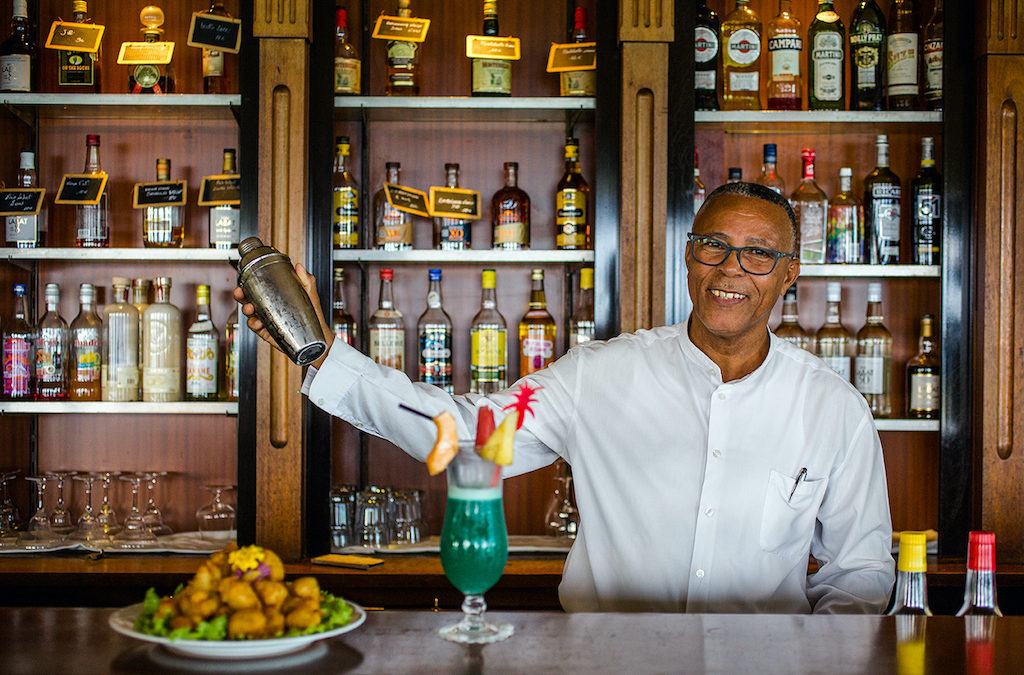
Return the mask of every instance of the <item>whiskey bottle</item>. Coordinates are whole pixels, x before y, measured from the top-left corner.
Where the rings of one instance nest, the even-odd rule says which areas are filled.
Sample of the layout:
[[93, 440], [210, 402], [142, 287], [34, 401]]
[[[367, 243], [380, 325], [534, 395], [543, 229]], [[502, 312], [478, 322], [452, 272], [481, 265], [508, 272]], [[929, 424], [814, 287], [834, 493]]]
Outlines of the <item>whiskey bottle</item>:
[[792, 0], [779, 0], [779, 12], [767, 25], [767, 41], [769, 57], [768, 110], [802, 110], [802, 80], [801, 75], [802, 43], [802, 31], [800, 21], [792, 14]]
[[908, 361], [906, 366], [907, 388], [907, 414], [910, 419], [938, 419], [940, 410], [941, 372], [941, 360], [936, 352], [937, 343], [933, 336], [934, 317], [929, 314], [921, 316], [919, 347], [918, 353]]
[[805, 148], [801, 150], [803, 165], [803, 180], [789, 198], [796, 216], [800, 232], [800, 263], [820, 264], [825, 262], [825, 240], [828, 197], [815, 181], [814, 167], [815, 153], [813, 149]]
[[[560, 96], [594, 97], [596, 93], [596, 70], [578, 70], [574, 71], [564, 71], [560, 73]], [[577, 43], [589, 42], [586, 29], [587, 25], [587, 10], [582, 7], [576, 7], [574, 11], [574, 26], [570, 38], [570, 42]]]
[[[109, 247], [108, 204], [108, 192], [106, 188], [101, 195], [98, 204], [77, 205], [75, 209], [76, 229], [76, 247]], [[100, 135], [90, 134], [87, 137], [87, 153], [84, 172], [98, 177], [104, 173], [101, 167], [99, 150], [100, 144]]]
[[[390, 40], [385, 43], [387, 74], [385, 93], [390, 96], [403, 95], [418, 96], [419, 88], [417, 73], [418, 58], [421, 43], [397, 40]], [[404, 18], [411, 17], [412, 13], [409, 7], [409, 0], [398, 0], [397, 16]]]
[[942, 216], [942, 178], [936, 168], [934, 142], [934, 137], [924, 137], [922, 143], [921, 166], [911, 185], [911, 197], [912, 219], [911, 227], [914, 264], [937, 265], [941, 264]]
[[[412, 215], [389, 204], [383, 185], [374, 196], [375, 240], [376, 248], [390, 251], [407, 250], [412, 248]], [[385, 182], [395, 185], [400, 184], [400, 162], [386, 162], [386, 169]]]
[[898, 615], [902, 614], [932, 616], [927, 597], [926, 565], [926, 534], [922, 532], [900, 531], [896, 587], [893, 605], [886, 615]]
[[[163, 206], [148, 206], [143, 209], [143, 239], [145, 247], [183, 247], [183, 229], [182, 206], [167, 205]], [[156, 181], [170, 181], [171, 166], [170, 159], [162, 158], [156, 160]]]
[[574, 311], [570, 318], [567, 332], [570, 349], [581, 343], [594, 340], [596, 336], [596, 325], [594, 315], [594, 269], [590, 267], [585, 267], [580, 270], [579, 285], [579, 297]]
[[797, 286], [795, 282], [786, 290], [783, 299], [781, 322], [773, 332], [778, 337], [798, 347], [812, 352], [810, 336], [799, 323]]
[[892, 348], [892, 335], [884, 325], [881, 305], [882, 295], [881, 284], [877, 282], [868, 283], [866, 321], [856, 336], [857, 352], [854, 361], [854, 385], [863, 394], [874, 417], [879, 418], [891, 417], [892, 412], [892, 379], [891, 370]]
[[210, 310], [210, 286], [202, 284], [197, 287], [196, 296], [196, 319], [189, 327], [186, 342], [186, 384], [185, 399], [191, 401], [212, 401], [218, 398], [219, 333], [212, 321]]
[[13, 285], [14, 302], [13, 313], [4, 326], [2, 334], [3, 342], [2, 346], [3, 364], [3, 392], [5, 400], [28, 400], [33, 398], [35, 391], [35, 372], [33, 367], [35, 330], [29, 320], [26, 285], [18, 283]]
[[[226, 53], [220, 49], [203, 47], [202, 54], [203, 94], [230, 94], [230, 84], [226, 66]], [[211, 0], [211, 4], [205, 13], [231, 19], [231, 15], [227, 10], [221, 0]]]
[[[473, 58], [471, 66], [471, 92], [473, 96], [510, 96], [511, 92], [512, 70], [512, 61], [500, 59]], [[498, 36], [497, 0], [483, 0], [483, 12], [484, 16], [482, 34], [486, 36]]]
[[592, 248], [592, 238], [590, 222], [589, 195], [589, 187], [581, 174], [579, 158], [579, 143], [576, 138], [568, 137], [565, 144], [565, 171], [556, 188], [556, 248], [572, 250]]
[[380, 269], [380, 287], [378, 307], [369, 321], [369, 357], [378, 363], [404, 372], [405, 339], [403, 316], [395, 307], [393, 297], [393, 269]]
[[[141, 64], [135, 66], [129, 76], [128, 85], [128, 92], [135, 94], [162, 94], [174, 92], [174, 81], [170, 71], [170, 64]], [[142, 24], [143, 41], [149, 43], [160, 42], [163, 29], [159, 27], [164, 23], [165, 17], [163, 11], [155, 5], [147, 5], [140, 13], [140, 20]]]
[[901, 186], [899, 178], [889, 169], [889, 153], [888, 136], [879, 134], [876, 138], [877, 159], [876, 167], [865, 179], [865, 195], [864, 200], [865, 218], [865, 256], [869, 264], [898, 264], [900, 259], [901, 217]]
[[809, 28], [808, 72], [809, 72], [808, 108], [812, 110], [845, 110], [845, 27], [831, 0], [819, 0], [817, 13]]
[[0, 46], [0, 91], [15, 92], [23, 92], [38, 91], [37, 50], [31, 37], [27, 9], [27, 0], [14, 0], [11, 23], [11, 35]]
[[863, 263], [864, 227], [864, 209], [860, 199], [852, 192], [852, 168], [844, 167], [839, 170], [840, 190], [829, 202], [826, 250], [826, 263], [853, 264]]
[[784, 196], [786, 194], [784, 180], [778, 175], [777, 168], [777, 145], [773, 143], [763, 144], [763, 161], [762, 170], [758, 180], [758, 183], [767, 187]]
[[923, 30], [923, 78], [925, 106], [930, 110], [942, 110], [943, 90], [943, 4], [942, 0], [935, 0], [933, 13]]
[[46, 310], [39, 320], [36, 340], [34, 361], [36, 388], [36, 400], [45, 401], [65, 400], [68, 396], [68, 361], [70, 354], [70, 333], [68, 325], [59, 312], [60, 289], [58, 284], [48, 283], [45, 287], [44, 295]]
[[820, 327], [815, 336], [815, 350], [817, 355], [831, 368], [847, 381], [851, 381], [851, 358], [853, 354], [852, 336], [846, 328], [842, 325], [840, 313], [841, 295], [841, 287], [839, 282], [828, 282], [826, 286], [826, 310], [825, 323]]
[[[471, 248], [472, 228], [472, 221], [462, 218], [440, 217], [434, 217], [433, 245], [436, 250], [466, 250]], [[459, 188], [459, 163], [445, 163], [446, 186], [450, 188]]]
[[359, 186], [348, 170], [348, 158], [350, 154], [349, 138], [345, 136], [337, 136], [335, 142], [335, 153], [332, 184], [333, 228], [333, 248], [338, 249], [353, 249], [359, 247]]
[[700, 177], [699, 160], [699, 155], [697, 149], [695, 149], [694, 168], [694, 198], [693, 212], [695, 216], [703, 204], [706, 197], [706, 188]]
[[129, 279], [122, 277], [114, 277], [112, 281], [114, 292], [114, 300], [103, 307], [103, 335], [101, 357], [102, 400], [119, 402], [138, 401], [140, 384], [139, 371], [139, 325], [140, 319], [138, 310], [128, 302]]
[[443, 308], [441, 289], [442, 274], [440, 269], [429, 269], [428, 276], [427, 308], [419, 318], [417, 324], [418, 346], [418, 361], [419, 381], [439, 387], [450, 394], [454, 393], [452, 369], [452, 321]]
[[718, 74], [721, 62], [721, 28], [719, 16], [707, 6], [707, 0], [697, 0], [695, 34], [695, 106], [697, 110], [719, 110], [718, 83]]
[[331, 324], [334, 335], [339, 339], [352, 346], [357, 346], [356, 339], [356, 323], [353, 317], [346, 311], [344, 297], [344, 269], [336, 266], [333, 271], [333, 287]]
[[101, 401], [101, 354], [103, 342], [103, 329], [102, 322], [94, 311], [95, 289], [92, 284], [84, 283], [80, 285], [80, 311], [71, 324], [71, 343], [69, 389], [69, 398], [73, 401]]
[[239, 370], [240, 346], [238, 328], [238, 308], [235, 312], [230, 313], [225, 324], [225, 359], [224, 378], [225, 382], [224, 391], [225, 400], [231, 402], [238, 401], [239, 395]]
[[334, 94], [339, 95], [359, 95], [361, 91], [361, 61], [357, 52], [347, 38], [347, 12], [345, 8], [337, 7], [336, 12], [336, 28], [334, 70]]
[[995, 556], [995, 533], [972, 530], [969, 534], [969, 547], [966, 574], [964, 601], [956, 616], [1004, 616], [998, 605], [995, 576], [996, 563]]
[[[224, 204], [210, 207], [209, 212], [209, 248], [228, 250], [235, 248], [240, 240], [240, 205]], [[222, 168], [222, 175], [231, 176], [237, 175], [235, 149], [225, 147], [223, 151]]]
[[180, 310], [170, 302], [171, 277], [158, 277], [154, 280], [155, 302], [146, 307], [142, 314], [143, 340], [142, 377], [143, 401], [167, 402], [181, 400], [182, 323]]
[[887, 46], [887, 93], [889, 110], [919, 109], [920, 79], [920, 33], [921, 27], [917, 0], [893, 0], [889, 12]]
[[[6, 243], [10, 246], [21, 248], [33, 248], [45, 246], [47, 227], [47, 219], [46, 208], [42, 207], [37, 215], [22, 214], [5, 217], [6, 233]], [[35, 153], [29, 149], [22, 149], [20, 153], [20, 164], [15, 184], [16, 188], [37, 188], [38, 184], [35, 163]]]
[[759, 77], [760, 69], [762, 26], [759, 16], [748, 5], [748, 0], [736, 0], [735, 9], [726, 16], [722, 24], [722, 37], [725, 47], [723, 57], [723, 106], [725, 110], [761, 110]]
[[555, 357], [555, 343], [557, 326], [551, 314], [547, 311], [544, 287], [544, 269], [533, 269], [531, 273], [531, 291], [528, 310], [519, 322], [520, 362], [520, 377], [539, 371], [552, 363]]
[[[58, 50], [58, 86], [62, 93], [101, 93], [101, 71], [100, 50], [94, 53], [77, 51]], [[73, 0], [72, 5], [72, 16], [71, 21], [77, 23], [88, 23], [92, 21], [88, 16], [88, 3], [84, 0]]]
[[850, 26], [849, 37], [849, 47], [851, 82], [850, 92], [851, 104], [850, 108], [854, 110], [883, 110], [885, 106], [886, 46], [886, 23], [884, 15], [874, 0], [860, 0], [854, 11]]
[[498, 312], [496, 302], [496, 275], [494, 269], [484, 269], [482, 275], [481, 308], [472, 320], [470, 333], [471, 341], [471, 366], [470, 393], [486, 395], [503, 390], [506, 386], [507, 369], [506, 322], [502, 315]]
[[505, 162], [504, 167], [504, 187], [495, 193], [491, 201], [492, 224], [492, 243], [494, 249], [517, 250], [530, 248], [530, 199], [527, 193], [518, 187], [518, 162]]

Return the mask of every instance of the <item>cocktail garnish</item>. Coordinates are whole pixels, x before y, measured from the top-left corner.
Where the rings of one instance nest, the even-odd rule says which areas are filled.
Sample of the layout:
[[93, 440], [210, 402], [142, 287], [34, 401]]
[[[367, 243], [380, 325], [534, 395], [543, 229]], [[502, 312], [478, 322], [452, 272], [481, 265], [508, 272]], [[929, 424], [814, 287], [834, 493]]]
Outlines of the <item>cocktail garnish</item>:
[[447, 466], [457, 454], [459, 449], [456, 423], [454, 418], [448, 411], [444, 411], [432, 418], [437, 428], [437, 436], [435, 444], [426, 459], [426, 464], [430, 475], [436, 475], [444, 471]]

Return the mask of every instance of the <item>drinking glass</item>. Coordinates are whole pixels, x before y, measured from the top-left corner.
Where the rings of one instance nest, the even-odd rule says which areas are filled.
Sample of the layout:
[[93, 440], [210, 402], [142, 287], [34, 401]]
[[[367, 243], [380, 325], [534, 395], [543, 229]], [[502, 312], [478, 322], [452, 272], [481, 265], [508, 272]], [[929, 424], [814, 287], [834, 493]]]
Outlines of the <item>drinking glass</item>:
[[57, 538], [51, 527], [50, 521], [45, 509], [44, 502], [45, 491], [48, 479], [44, 474], [40, 476], [29, 476], [25, 479], [36, 484], [36, 510], [29, 520], [26, 529], [19, 538], [19, 543], [26, 549], [39, 549], [51, 546], [57, 542]]
[[92, 504], [92, 495], [94, 481], [101, 476], [95, 473], [86, 473], [74, 476], [72, 478], [83, 483], [85, 498], [85, 508], [78, 520], [77, 527], [68, 538], [77, 541], [93, 542], [107, 539], [96, 517]]
[[447, 640], [464, 643], [487, 643], [503, 640], [512, 635], [514, 630], [510, 624], [490, 624], [485, 619], [486, 604], [482, 595], [500, 579], [507, 560], [507, 536], [503, 513], [501, 467], [477, 455], [471, 442], [461, 443], [459, 451], [447, 468], [448, 495], [440, 544], [440, 557], [446, 576], [465, 596], [462, 608], [464, 614], [461, 622], [441, 629], [438, 633]]
[[574, 502], [572, 490], [572, 476], [568, 463], [559, 458], [556, 463], [555, 489], [548, 506], [545, 517], [545, 529], [549, 535], [562, 538], [575, 539], [577, 533], [579, 521], [579, 514]]
[[57, 480], [58, 497], [55, 506], [50, 512], [49, 517], [51, 528], [58, 535], [65, 536], [71, 533], [75, 528], [70, 512], [65, 504], [64, 493], [65, 480], [75, 475], [75, 472], [47, 472], [46, 475], [51, 478]]
[[148, 502], [143, 517], [145, 522], [155, 536], [163, 536], [171, 534], [173, 531], [165, 522], [163, 518], [162, 513], [155, 503], [154, 496], [159, 478], [169, 475], [167, 471], [160, 471], [158, 472], [144, 472], [143, 475], [146, 481]]
[[392, 543], [399, 544], [414, 544], [420, 542], [420, 490], [397, 490], [393, 492], [394, 500], [394, 529]]
[[131, 507], [120, 532], [113, 538], [112, 547], [116, 548], [129, 549], [145, 548], [156, 543], [156, 538], [144, 521], [142, 511], [139, 506], [139, 491], [144, 475], [140, 473], [131, 473], [131, 474], [119, 476], [120, 480], [128, 482], [131, 487]]
[[109, 496], [109, 489], [111, 480], [115, 477], [119, 477], [120, 472], [99, 472], [99, 476], [101, 480], [102, 494], [101, 505], [96, 515], [96, 519], [105, 534], [109, 536], [113, 536], [121, 530], [121, 526], [118, 520], [116, 512], [110, 503]]
[[331, 505], [331, 545], [332, 551], [352, 545], [354, 533], [355, 498], [357, 490], [354, 486], [341, 485], [332, 489], [330, 497]]
[[375, 492], [368, 489], [358, 493], [356, 499], [356, 529], [355, 538], [360, 545], [370, 548], [380, 548], [388, 543], [388, 501], [387, 496], [383, 491]]
[[237, 538], [236, 523], [236, 512], [233, 506], [222, 502], [222, 494], [235, 489], [235, 485], [213, 485], [209, 486], [202, 486], [204, 490], [212, 491], [214, 495], [213, 501], [197, 510], [196, 515], [198, 529], [203, 539], [217, 541], [229, 541]]

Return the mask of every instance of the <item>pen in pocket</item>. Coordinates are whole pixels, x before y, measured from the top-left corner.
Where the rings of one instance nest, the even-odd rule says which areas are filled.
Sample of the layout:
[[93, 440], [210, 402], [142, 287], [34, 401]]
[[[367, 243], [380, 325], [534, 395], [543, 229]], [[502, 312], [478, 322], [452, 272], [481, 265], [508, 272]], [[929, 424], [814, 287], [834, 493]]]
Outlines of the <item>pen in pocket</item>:
[[807, 471], [806, 467], [800, 468], [800, 470], [794, 482], [788, 501], [791, 501], [794, 494], [797, 488], [806, 475]]

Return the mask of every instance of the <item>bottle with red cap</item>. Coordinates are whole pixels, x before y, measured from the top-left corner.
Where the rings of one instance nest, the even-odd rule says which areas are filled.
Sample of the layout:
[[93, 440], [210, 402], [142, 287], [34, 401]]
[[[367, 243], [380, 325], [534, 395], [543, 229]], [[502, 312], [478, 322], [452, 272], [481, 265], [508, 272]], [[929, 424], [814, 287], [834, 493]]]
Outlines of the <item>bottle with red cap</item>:
[[956, 616], [975, 615], [987, 615], [1002, 616], [997, 600], [995, 577], [995, 534], [990, 532], [972, 531], [969, 535], [969, 548], [965, 589], [963, 604]]

